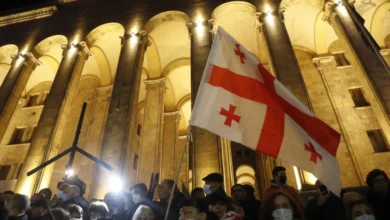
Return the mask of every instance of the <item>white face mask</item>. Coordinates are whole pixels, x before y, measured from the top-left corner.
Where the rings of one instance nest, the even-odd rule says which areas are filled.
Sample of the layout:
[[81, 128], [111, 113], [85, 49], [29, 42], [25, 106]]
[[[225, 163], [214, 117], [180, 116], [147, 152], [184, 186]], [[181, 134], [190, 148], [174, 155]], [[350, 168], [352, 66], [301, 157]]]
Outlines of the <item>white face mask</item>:
[[68, 200], [67, 194], [63, 193], [61, 197], [61, 199], [63, 202]]
[[206, 195], [210, 195], [212, 193], [211, 188], [212, 187], [208, 184], [205, 184], [203, 187], [204, 192]]
[[141, 196], [138, 194], [133, 194], [132, 198], [134, 203], [136, 204], [140, 203], [141, 199]]
[[293, 213], [291, 209], [281, 208], [279, 209], [277, 209], [273, 211], [272, 215], [274, 219], [275, 220], [292, 220], [293, 218]]
[[375, 220], [375, 216], [373, 215], [369, 215], [366, 214], [362, 215], [356, 218], [356, 220]]

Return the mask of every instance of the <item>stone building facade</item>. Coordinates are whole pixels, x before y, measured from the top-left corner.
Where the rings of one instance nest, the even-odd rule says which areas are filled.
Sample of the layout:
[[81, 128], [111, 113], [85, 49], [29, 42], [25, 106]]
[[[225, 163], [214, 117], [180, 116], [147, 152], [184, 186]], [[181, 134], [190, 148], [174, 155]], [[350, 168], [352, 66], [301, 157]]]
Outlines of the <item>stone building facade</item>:
[[[114, 167], [115, 173], [99, 167], [87, 158], [77, 154], [74, 163], [74, 171], [87, 185], [86, 198], [102, 198], [110, 188], [110, 180], [118, 174], [127, 186], [140, 182], [149, 184], [152, 173], [160, 173], [160, 180], [174, 177], [185, 144], [191, 110], [216, 29], [221, 26], [234, 37], [321, 119], [341, 133], [342, 137], [337, 156], [344, 188], [365, 185], [365, 177], [371, 169], [380, 168], [390, 174], [390, 70], [390, 0], [357, 1], [345, 6], [346, 1], [326, 2], [319, 0], [294, 1], [290, 0], [277, 1], [169, 0], [110, 1], [76, 0], [31, 5], [27, 8], [3, 12], [0, 18], [0, 126], [0, 187], [30, 194], [46, 187], [55, 188], [64, 175], [68, 157], [63, 158], [28, 178], [27, 172], [71, 146], [82, 106], [85, 101], [87, 106], [78, 146]], [[311, 174], [198, 128], [190, 128], [191, 137], [187, 145], [179, 175], [179, 188], [185, 187], [189, 190], [203, 185], [202, 178], [210, 172], [219, 172], [225, 176], [224, 185], [228, 192], [233, 183], [253, 184], [259, 197], [272, 179], [271, 170], [276, 165], [286, 165], [290, 184], [302, 190], [310, 189], [316, 179]]]

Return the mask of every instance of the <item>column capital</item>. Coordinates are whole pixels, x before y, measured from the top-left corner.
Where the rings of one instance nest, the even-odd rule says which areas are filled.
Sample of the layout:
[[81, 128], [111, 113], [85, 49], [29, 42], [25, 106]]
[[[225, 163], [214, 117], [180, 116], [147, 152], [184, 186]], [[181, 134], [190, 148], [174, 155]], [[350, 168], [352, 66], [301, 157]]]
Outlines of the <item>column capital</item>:
[[172, 112], [165, 112], [163, 113], [164, 117], [164, 121], [168, 118], [175, 118], [175, 121], [179, 121], [181, 118], [180, 113], [179, 111], [176, 111]]
[[62, 50], [63, 48], [63, 52], [62, 56], [65, 56], [68, 51], [72, 49], [76, 49], [78, 52], [79, 53], [85, 53], [86, 55], [85, 60], [87, 60], [89, 56], [92, 56], [93, 54], [89, 49], [87, 43], [83, 41], [82, 41], [78, 43], [70, 43], [61, 45]]
[[166, 81], [165, 83], [166, 79], [164, 78], [157, 78], [159, 79], [144, 80], [145, 86], [145, 88], [146, 90], [154, 88], [166, 89], [167, 88], [166, 85]]
[[319, 69], [323, 68], [324, 64], [329, 63], [334, 61], [334, 56], [327, 56], [323, 57], [316, 57], [312, 59], [313, 62], [317, 68], [318, 69]]
[[388, 55], [390, 55], [390, 49], [383, 49], [381, 50], [380, 51], [381, 55], [383, 56]]
[[24, 65], [28, 65], [29, 62], [31, 62], [33, 66], [33, 69], [37, 66], [42, 64], [42, 62], [35, 58], [35, 57], [32, 52], [29, 52], [25, 53], [20, 53], [17, 55], [11, 56], [12, 60], [11, 65], [14, 65], [17, 60], [22, 59], [24, 59]]
[[211, 19], [204, 21], [188, 22], [187, 21], [186, 26], [188, 30], [188, 32], [190, 37], [195, 33], [193, 32], [195, 28], [199, 28], [203, 27], [204, 28], [208, 28], [211, 33], [214, 31], [213, 28], [215, 23], [215, 19]]
[[325, 5], [324, 14], [322, 19], [330, 24], [331, 23], [330, 19], [331, 15], [333, 17], [335, 17], [337, 14], [334, 9], [335, 7], [339, 5], [340, 4], [336, 4], [333, 2], [326, 2]]
[[123, 46], [125, 45], [125, 41], [131, 39], [137, 38], [137, 37], [141, 39], [139, 40], [138, 44], [142, 44], [142, 39], [149, 34], [147, 32], [146, 30], [142, 30], [138, 32], [133, 32], [129, 34], [127, 33], [122, 36], [120, 36], [121, 41], [121, 45]]

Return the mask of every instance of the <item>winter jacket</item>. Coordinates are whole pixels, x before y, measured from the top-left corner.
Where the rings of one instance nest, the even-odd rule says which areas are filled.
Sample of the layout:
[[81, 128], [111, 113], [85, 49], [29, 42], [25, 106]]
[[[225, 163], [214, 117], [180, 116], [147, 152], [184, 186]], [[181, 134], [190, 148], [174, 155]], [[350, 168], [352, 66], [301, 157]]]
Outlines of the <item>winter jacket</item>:
[[345, 220], [345, 214], [342, 201], [341, 199], [333, 194], [331, 194], [329, 198], [327, 200], [322, 206], [318, 206], [317, 201], [318, 196], [314, 198], [310, 199], [306, 207], [304, 215], [306, 219], [307, 220]]

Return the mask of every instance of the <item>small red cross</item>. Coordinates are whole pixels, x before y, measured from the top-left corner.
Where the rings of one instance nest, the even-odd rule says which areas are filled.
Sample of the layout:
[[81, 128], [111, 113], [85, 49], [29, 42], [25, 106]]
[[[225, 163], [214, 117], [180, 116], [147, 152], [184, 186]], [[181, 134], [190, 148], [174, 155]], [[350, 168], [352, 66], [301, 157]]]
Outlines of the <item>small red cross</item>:
[[317, 159], [318, 157], [321, 161], [322, 159], [322, 155], [321, 155], [317, 152], [315, 151], [314, 147], [311, 142], [309, 142], [309, 146], [305, 144], [304, 147], [305, 145], [305, 150], [311, 153], [310, 161], [315, 162], [313, 163], [317, 164]]
[[246, 58], [244, 53], [240, 51], [240, 44], [236, 44], [236, 49], [234, 50], [236, 55], [240, 57], [240, 60], [242, 64], [245, 64], [245, 60], [244, 62], [245, 58]]
[[222, 115], [226, 117], [224, 124], [230, 127], [231, 127], [232, 121], [236, 121], [238, 124], [240, 121], [241, 117], [235, 114], [236, 106], [234, 106], [230, 104], [229, 109], [229, 111], [223, 108], [221, 108], [220, 115]]

